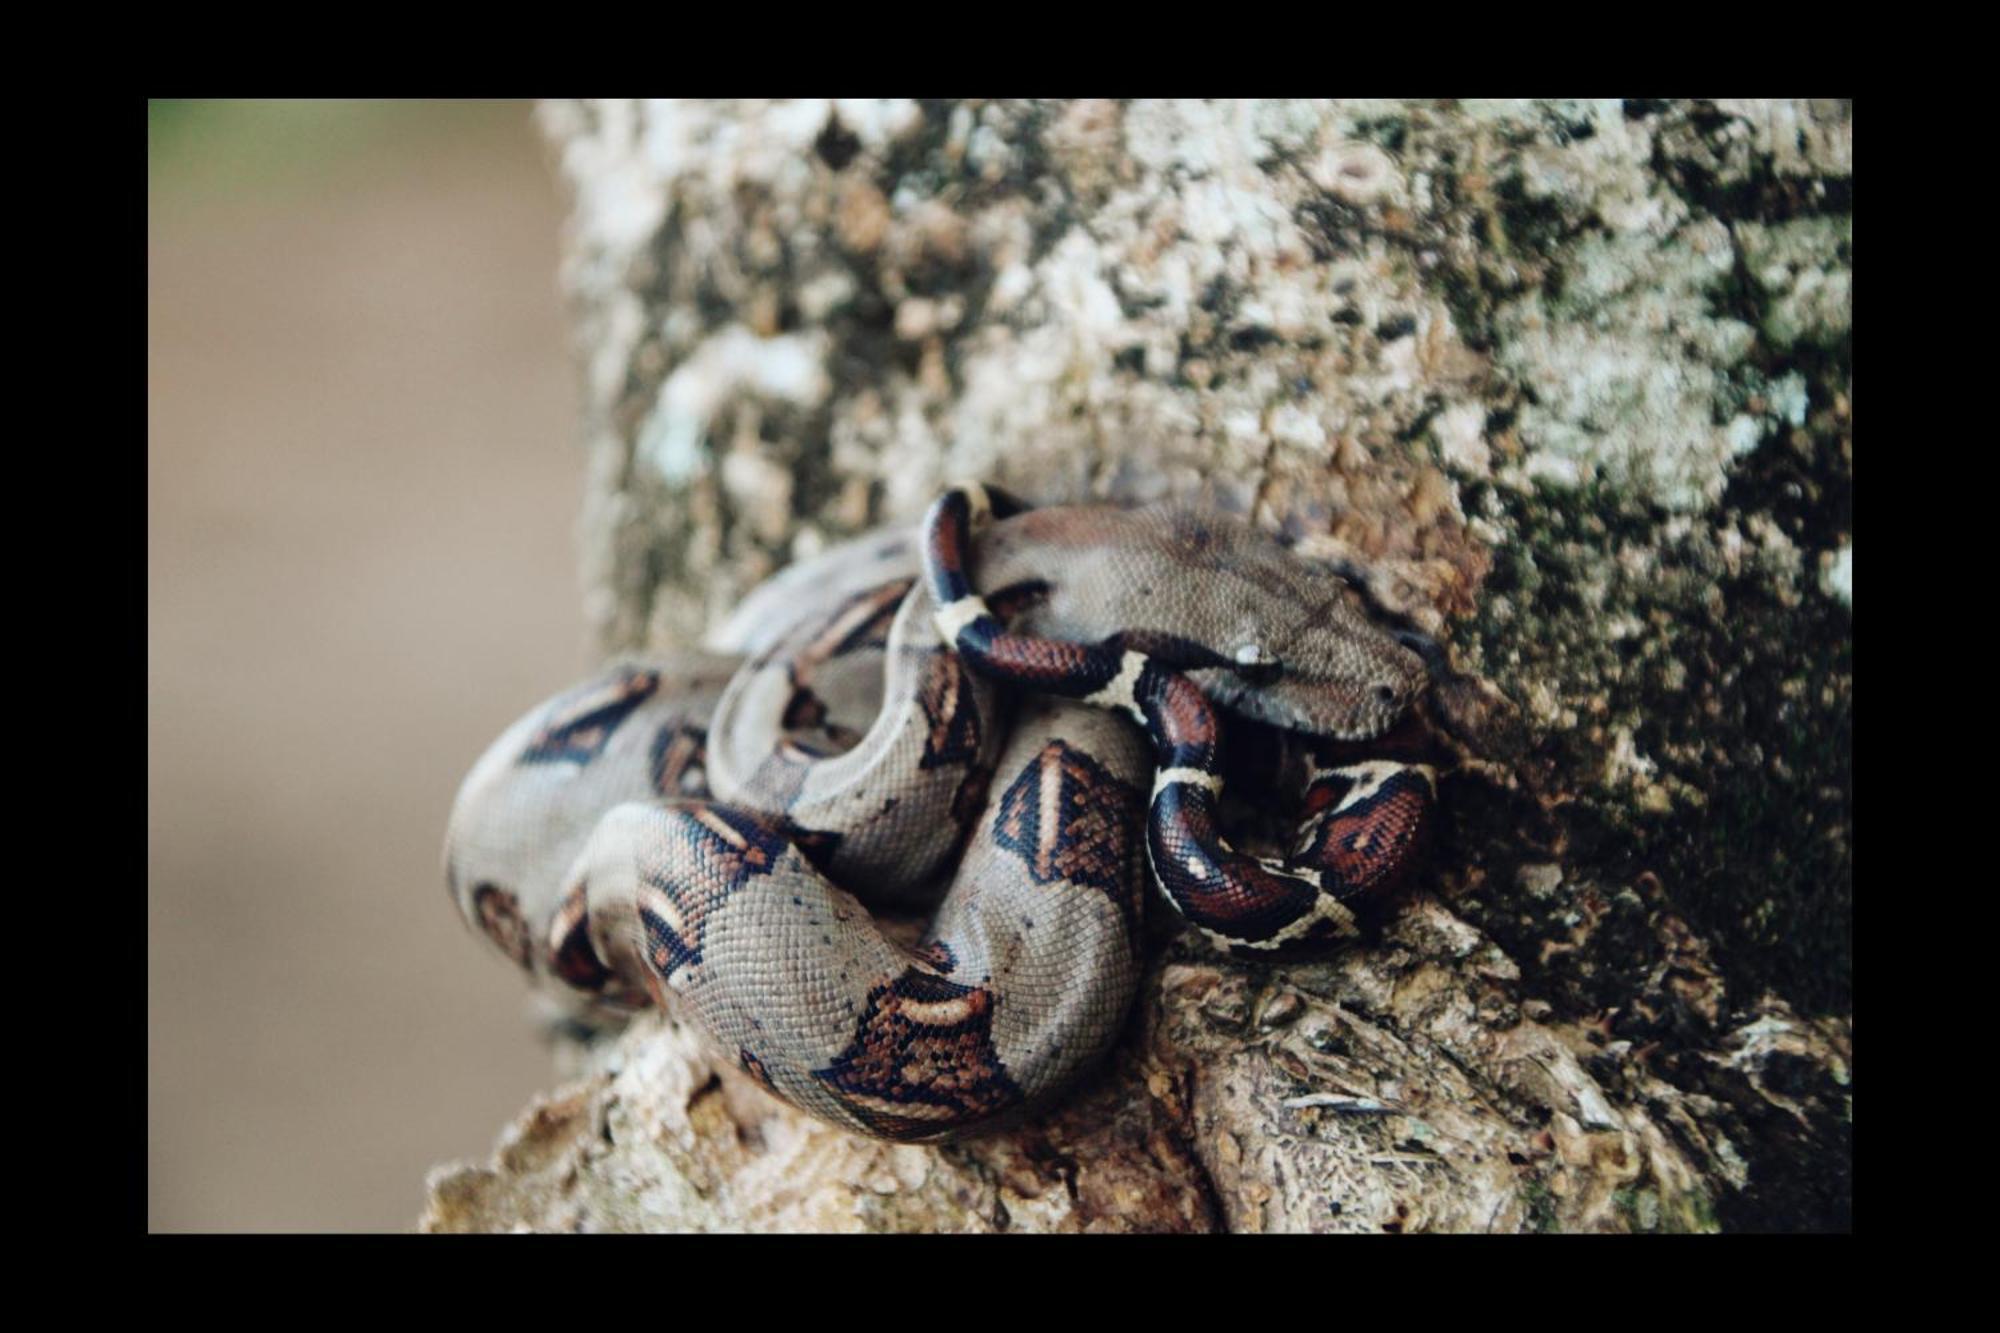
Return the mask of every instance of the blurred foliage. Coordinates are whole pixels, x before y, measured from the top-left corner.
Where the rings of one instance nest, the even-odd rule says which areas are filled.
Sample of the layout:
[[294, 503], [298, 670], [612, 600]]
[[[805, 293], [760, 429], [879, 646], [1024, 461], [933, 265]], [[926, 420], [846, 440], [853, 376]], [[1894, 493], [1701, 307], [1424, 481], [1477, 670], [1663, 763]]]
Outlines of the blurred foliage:
[[519, 101], [248, 100], [155, 100], [148, 104], [149, 197], [154, 207], [278, 194], [284, 196], [336, 188], [385, 159], [416, 160], [495, 131], [518, 133], [529, 115], [529, 103]]

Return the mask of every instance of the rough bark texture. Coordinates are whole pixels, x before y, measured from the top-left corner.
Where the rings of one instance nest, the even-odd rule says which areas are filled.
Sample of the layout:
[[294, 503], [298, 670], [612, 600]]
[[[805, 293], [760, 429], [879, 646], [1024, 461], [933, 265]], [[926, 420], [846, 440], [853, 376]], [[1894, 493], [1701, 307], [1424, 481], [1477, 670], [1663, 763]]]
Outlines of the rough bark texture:
[[437, 1173], [426, 1229], [1670, 1230], [1846, 1228], [1851, 1212], [1851, 109], [1844, 103], [799, 103], [555, 105], [542, 114], [578, 200], [566, 265], [588, 371], [593, 482], [584, 532], [591, 613], [605, 649], [691, 640], [767, 573], [837, 537], [918, 514], [948, 477], [982, 476], [1040, 502], [1198, 494], [1373, 569], [1379, 596], [1450, 642], [1468, 756], [1442, 789], [1447, 828], [1430, 873], [1380, 944], [1311, 966], [1239, 964], [1156, 922], [1155, 961], [1116, 1059], [1059, 1110], [1024, 1127], [944, 1149], [874, 1145], [802, 1119], [708, 1059], [672, 1019], [645, 1019], [617, 1040], [565, 1053], [574, 1079], [508, 1130], [495, 1162]]

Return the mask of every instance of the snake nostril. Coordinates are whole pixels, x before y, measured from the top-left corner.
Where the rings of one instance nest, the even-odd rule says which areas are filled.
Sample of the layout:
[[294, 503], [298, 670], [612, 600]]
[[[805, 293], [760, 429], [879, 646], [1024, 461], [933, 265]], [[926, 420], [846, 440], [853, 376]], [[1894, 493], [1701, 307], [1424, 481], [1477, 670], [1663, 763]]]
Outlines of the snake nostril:
[[1373, 695], [1377, 703], [1384, 706], [1394, 706], [1398, 701], [1398, 694], [1394, 686], [1385, 683], [1374, 686]]

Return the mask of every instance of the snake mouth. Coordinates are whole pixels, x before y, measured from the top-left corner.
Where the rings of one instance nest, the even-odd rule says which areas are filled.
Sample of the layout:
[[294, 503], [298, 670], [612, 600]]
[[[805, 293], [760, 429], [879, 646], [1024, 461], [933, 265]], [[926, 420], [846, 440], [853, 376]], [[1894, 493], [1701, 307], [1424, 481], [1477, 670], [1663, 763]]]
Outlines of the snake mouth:
[[1299, 678], [1260, 688], [1250, 688], [1231, 672], [1204, 670], [1188, 673], [1211, 701], [1233, 717], [1294, 734], [1302, 738], [1355, 742], [1374, 740], [1394, 728], [1427, 689], [1429, 680], [1421, 675], [1413, 683], [1384, 681], [1357, 689], [1334, 689], [1323, 683]]

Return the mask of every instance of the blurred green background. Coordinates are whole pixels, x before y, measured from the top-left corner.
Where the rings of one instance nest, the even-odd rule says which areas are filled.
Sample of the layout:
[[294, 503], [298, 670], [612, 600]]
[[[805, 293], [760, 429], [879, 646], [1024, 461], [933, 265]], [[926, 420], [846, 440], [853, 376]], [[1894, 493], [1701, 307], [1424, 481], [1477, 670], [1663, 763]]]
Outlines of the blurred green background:
[[420, 1211], [425, 1170], [444, 1159], [486, 1156], [500, 1126], [553, 1077], [529, 1027], [519, 978], [464, 933], [442, 890], [438, 848], [456, 781], [500, 727], [586, 665], [572, 532], [581, 490], [577, 397], [556, 277], [562, 206], [546, 151], [524, 103], [156, 102], [149, 109], [149, 771], [149, 1219], [156, 1231], [405, 1229]]

